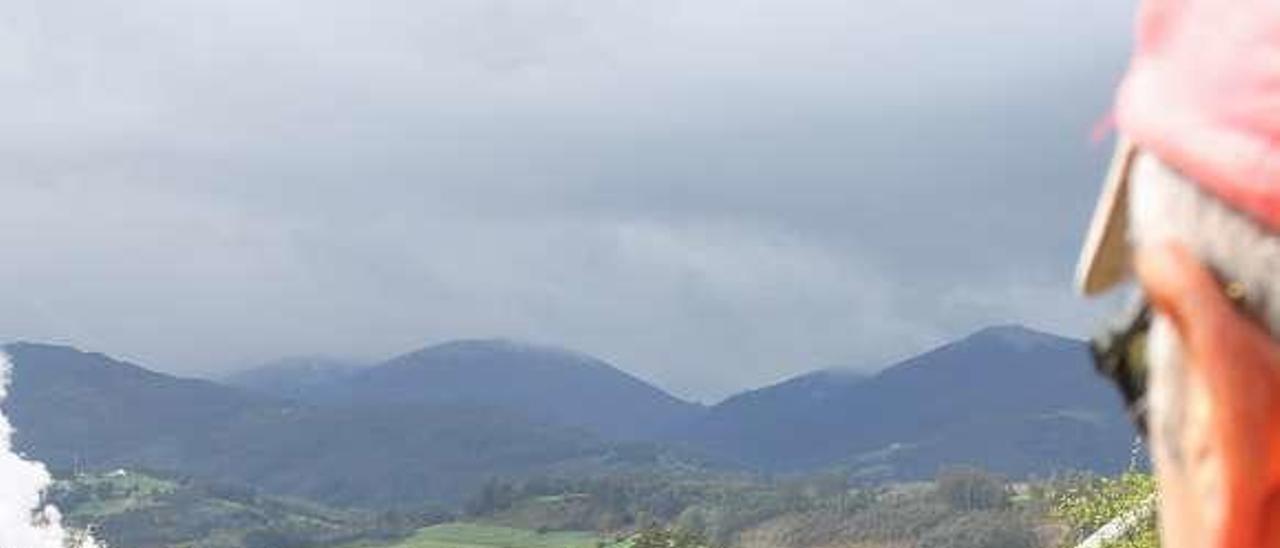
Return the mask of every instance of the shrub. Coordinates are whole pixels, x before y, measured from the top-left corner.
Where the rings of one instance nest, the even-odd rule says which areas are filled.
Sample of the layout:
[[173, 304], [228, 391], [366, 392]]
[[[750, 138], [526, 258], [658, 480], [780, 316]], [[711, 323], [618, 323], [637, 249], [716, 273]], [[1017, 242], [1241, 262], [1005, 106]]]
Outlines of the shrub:
[[1007, 508], [1011, 502], [1009, 492], [1003, 478], [972, 468], [953, 468], [942, 471], [938, 476], [936, 482], [937, 492], [952, 509], [960, 511], [977, 511]]
[[918, 548], [1037, 548], [1039, 539], [1032, 527], [1020, 516], [1004, 511], [987, 511], [963, 514], [947, 521], [922, 536], [918, 544]]
[[[1065, 521], [1070, 529], [1071, 539], [1079, 541], [1113, 520], [1154, 502], [1155, 482], [1151, 475], [1131, 473], [1115, 478], [1088, 478], [1059, 488], [1052, 496], [1054, 515]], [[1108, 548], [1154, 548], [1159, 546], [1155, 512], [1150, 512], [1127, 536], [1112, 544]]]

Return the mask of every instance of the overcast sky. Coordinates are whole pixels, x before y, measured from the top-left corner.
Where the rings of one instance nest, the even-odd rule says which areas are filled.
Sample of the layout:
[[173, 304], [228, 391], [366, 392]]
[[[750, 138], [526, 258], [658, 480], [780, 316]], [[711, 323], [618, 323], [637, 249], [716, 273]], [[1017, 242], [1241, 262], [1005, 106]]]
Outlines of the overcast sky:
[[324, 354], [372, 360], [458, 337], [503, 337], [556, 344], [595, 354], [683, 396], [707, 401], [821, 366], [875, 367], [988, 324], [1016, 322], [1071, 335], [1086, 334], [1100, 313], [1071, 294], [1071, 270], [1108, 150], [1089, 138], [1125, 65], [1132, 4], [1110, 0], [784, 0], [406, 0], [362, 2], [315, 0], [40, 0], [7, 7], [0, 24], [0, 336], [67, 343], [181, 374], [211, 374], [291, 354]]

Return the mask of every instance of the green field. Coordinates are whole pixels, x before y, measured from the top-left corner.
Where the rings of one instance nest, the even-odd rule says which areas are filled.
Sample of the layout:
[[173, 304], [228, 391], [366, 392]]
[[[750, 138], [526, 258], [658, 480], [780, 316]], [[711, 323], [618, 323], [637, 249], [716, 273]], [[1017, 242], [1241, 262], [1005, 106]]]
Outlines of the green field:
[[556, 548], [596, 548], [603, 545], [612, 548], [624, 548], [626, 544], [615, 544], [591, 533], [577, 532], [554, 532], [540, 533], [530, 530], [466, 523], [449, 523], [421, 529], [411, 537], [391, 544], [358, 543], [347, 548]]
[[[113, 546], [165, 546], [189, 548], [224, 548], [249, 546], [294, 546], [329, 545], [338, 539], [378, 538], [344, 544], [341, 548], [629, 548], [630, 542], [619, 543], [594, 533], [573, 531], [539, 532], [531, 528], [507, 527], [490, 524], [452, 522], [418, 529], [411, 523], [389, 527], [374, 514], [331, 509], [300, 501], [265, 496], [234, 487], [191, 484], [130, 471], [88, 473], [57, 482], [49, 493], [73, 528], [96, 527], [111, 534], [105, 539]], [[560, 503], [565, 497], [545, 497], [544, 504]]]
[[325, 508], [308, 502], [260, 495], [243, 488], [194, 484], [183, 480], [165, 479], [139, 472], [121, 470], [102, 473], [84, 473], [56, 482], [47, 493], [49, 500], [61, 509], [66, 523], [75, 529], [94, 528], [100, 531], [99, 537], [110, 546], [168, 546], [194, 548], [225, 548], [249, 545], [313, 545], [366, 533], [378, 525], [370, 514]]
[[[70, 511], [70, 519], [84, 518], [88, 521], [100, 520], [105, 517], [156, 506], [155, 498], [178, 491], [178, 487], [174, 482], [163, 480], [140, 474], [119, 471], [117, 472], [93, 475], [84, 475], [76, 479], [76, 487], [94, 495], [84, 498], [82, 502], [71, 508], [63, 508]], [[64, 482], [59, 485], [65, 489], [71, 488], [70, 482]]]

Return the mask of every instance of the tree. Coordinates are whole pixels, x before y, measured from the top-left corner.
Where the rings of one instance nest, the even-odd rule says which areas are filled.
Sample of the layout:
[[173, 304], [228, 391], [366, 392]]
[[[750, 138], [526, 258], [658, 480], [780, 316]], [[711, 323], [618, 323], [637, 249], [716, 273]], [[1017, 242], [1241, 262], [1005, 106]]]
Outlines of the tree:
[[936, 488], [939, 495], [952, 509], [967, 512], [1007, 508], [1010, 504], [1010, 495], [1005, 482], [1002, 478], [974, 468], [960, 467], [943, 470], [936, 479]]
[[519, 495], [516, 488], [511, 484], [494, 479], [490, 479], [471, 500], [466, 503], [465, 507], [468, 514], [475, 515], [485, 515], [508, 509], [514, 504]]

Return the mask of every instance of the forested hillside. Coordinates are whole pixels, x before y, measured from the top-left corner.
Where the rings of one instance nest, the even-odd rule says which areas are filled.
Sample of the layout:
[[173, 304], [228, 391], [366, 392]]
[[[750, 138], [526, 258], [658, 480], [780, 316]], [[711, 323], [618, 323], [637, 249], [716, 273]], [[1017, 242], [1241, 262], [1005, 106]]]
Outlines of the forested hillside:
[[460, 501], [485, 480], [495, 475], [517, 475], [575, 460], [606, 461], [613, 452], [586, 433], [540, 423], [489, 408], [436, 405], [371, 405], [355, 407], [322, 407], [265, 398], [209, 382], [175, 378], [102, 356], [64, 347], [18, 343], [5, 347], [14, 364], [12, 394], [3, 407], [17, 428], [17, 447], [58, 469], [105, 469], [142, 467], [225, 482], [250, 484], [262, 490], [339, 504], [394, 505]]
[[727, 400], [679, 435], [680, 439], [756, 468], [780, 471], [840, 467], [872, 479], [930, 478], [940, 467], [955, 464], [977, 464], [1017, 477], [1078, 468], [1113, 473], [1128, 465], [1133, 432], [1113, 391], [1093, 373], [1084, 343], [1012, 326], [987, 329], [900, 363], [867, 378], [835, 371], [820, 372]]

